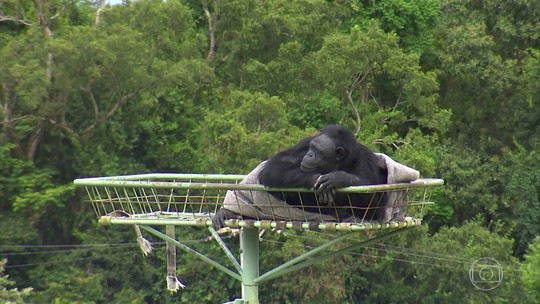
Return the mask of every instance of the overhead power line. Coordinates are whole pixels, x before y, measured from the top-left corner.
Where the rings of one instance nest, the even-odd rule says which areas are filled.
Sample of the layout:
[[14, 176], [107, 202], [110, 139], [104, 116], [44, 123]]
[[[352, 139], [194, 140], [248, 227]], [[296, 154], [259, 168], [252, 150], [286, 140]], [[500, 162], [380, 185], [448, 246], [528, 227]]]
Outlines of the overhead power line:
[[[415, 251], [417, 252], [421, 252], [422, 254], [396, 250], [391, 250], [382, 248], [379, 246], [389, 246], [400, 249], [406, 249], [408, 248], [383, 244], [380, 244], [376, 246], [367, 246], [362, 248], [367, 249], [374, 249], [380, 251], [390, 252], [407, 256], [413, 258], [403, 258], [385, 255], [355, 252], [351, 252], [348, 254], [355, 255], [366, 256], [376, 258], [390, 259], [395, 261], [434, 267], [451, 269], [457, 271], [468, 271], [473, 262], [467, 259], [456, 258], [455, 256], [438, 254], [433, 254], [422, 251]], [[518, 267], [504, 267], [506, 273], [510, 272], [514, 274], [520, 273], [523, 271]], [[321, 240], [304, 236], [290, 235], [290, 234], [286, 236], [289, 236], [302, 238], [321, 242]], [[262, 239], [265, 242], [284, 244], [285, 242], [281, 241]], [[445, 262], [449, 264], [460, 264], [457, 267], [436, 263], [436, 261]], [[317, 246], [304, 245], [305, 248], [309, 250], [314, 248]], [[355, 242], [344, 242], [349, 245], [355, 244]], [[326, 249], [327, 253], [332, 249]]]

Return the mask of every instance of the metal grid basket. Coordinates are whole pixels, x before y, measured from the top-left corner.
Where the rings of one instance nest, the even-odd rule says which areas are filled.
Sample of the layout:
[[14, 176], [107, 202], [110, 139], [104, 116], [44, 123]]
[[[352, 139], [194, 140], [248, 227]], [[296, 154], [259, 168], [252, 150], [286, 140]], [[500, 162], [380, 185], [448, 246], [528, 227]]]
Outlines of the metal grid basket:
[[[350, 231], [418, 226], [431, 203], [431, 194], [434, 188], [443, 184], [441, 179], [420, 179], [410, 183], [349, 187], [337, 190], [347, 202], [338, 202], [334, 205], [305, 206], [301, 201], [295, 205], [273, 199], [270, 192], [280, 193], [291, 192], [307, 194], [314, 191], [306, 189], [271, 189], [257, 184], [240, 184], [245, 175], [193, 174], [142, 174], [134, 175], [76, 179], [75, 186], [84, 187], [96, 214], [102, 224], [139, 224], [209, 226], [213, 215], [225, 203], [230, 210], [235, 210], [247, 216], [243, 216], [227, 221], [228, 227], [249, 227], [333, 230], [345, 230]], [[373, 196], [368, 206], [357, 207], [348, 195], [359, 193]], [[374, 221], [372, 217], [376, 210], [394, 214], [383, 222]], [[382, 202], [381, 197], [393, 197], [400, 196], [399, 204], [388, 205], [388, 201]], [[354, 220], [346, 219], [342, 214], [355, 215]], [[243, 212], [247, 207], [251, 212]], [[397, 213], [402, 214], [396, 218]], [[251, 206], [246, 201], [251, 201]]]

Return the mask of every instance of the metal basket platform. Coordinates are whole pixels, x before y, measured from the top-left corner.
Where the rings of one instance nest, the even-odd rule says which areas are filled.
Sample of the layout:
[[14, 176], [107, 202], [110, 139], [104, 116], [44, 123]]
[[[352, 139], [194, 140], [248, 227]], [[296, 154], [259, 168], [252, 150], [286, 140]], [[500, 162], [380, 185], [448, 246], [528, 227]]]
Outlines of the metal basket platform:
[[[369, 209], [388, 208], [375, 201], [365, 208], [357, 207], [350, 201], [342, 206], [330, 206], [322, 205], [318, 208], [320, 217], [312, 212], [306, 212], [306, 207], [301, 204], [294, 205], [286, 204], [274, 205], [271, 200], [260, 199], [270, 196], [270, 191], [279, 192], [314, 192], [307, 189], [272, 189], [253, 184], [239, 184], [245, 175], [197, 174], [169, 174], [158, 173], [134, 175], [88, 178], [74, 180], [75, 186], [84, 187], [100, 223], [105, 224], [127, 224], [193, 226], [210, 227], [212, 216], [223, 204], [229, 191], [228, 205], [237, 204], [239, 209], [246, 207], [239, 197], [253, 197], [257, 209], [266, 210], [265, 216], [240, 217], [226, 222], [229, 227], [253, 227], [287, 229], [305, 229], [351, 231], [412, 227], [420, 225], [423, 217], [431, 204], [431, 194], [434, 188], [443, 185], [443, 179], [420, 179], [410, 183], [350, 187], [337, 190], [341, 193], [389, 194], [395, 193], [405, 197], [404, 204], [392, 207], [407, 211], [405, 216], [398, 220], [392, 220], [383, 223], [364, 217], [353, 222], [347, 222], [338, 216], [331, 218], [323, 215], [339, 214], [341, 210], [351, 214], [368, 214]], [[288, 218], [282, 214], [294, 214]], [[278, 212], [281, 216], [275, 216]]]
[[[304, 268], [330, 257], [338, 256], [387, 238], [419, 225], [431, 204], [431, 195], [434, 188], [443, 185], [443, 179], [420, 179], [410, 183], [350, 187], [337, 190], [336, 200], [332, 206], [319, 203], [309, 206], [305, 199], [320, 198], [310, 189], [272, 189], [256, 184], [243, 184], [244, 175], [193, 174], [142, 174], [134, 175], [77, 179], [73, 182], [79, 187], [84, 187], [100, 223], [133, 225], [137, 234], [137, 239], [145, 254], [151, 251], [151, 244], [142, 236], [141, 229], [165, 241], [167, 245], [167, 290], [176, 291], [183, 286], [177, 278], [176, 261], [176, 247], [189, 253], [242, 283], [241, 297], [230, 303], [259, 303], [258, 286], [267, 281]], [[260, 236], [257, 228], [340, 231], [344, 233], [328, 233], [330, 240], [262, 274], [259, 270], [259, 248]], [[175, 226], [197, 226], [206, 228], [223, 251], [229, 263], [229, 268], [175, 239]], [[232, 228], [240, 228], [240, 260], [234, 254], [212, 226], [212, 217], [221, 207], [245, 215], [226, 220], [225, 225]], [[375, 233], [370, 233], [365, 240], [328, 250], [333, 246], [344, 241], [357, 231], [377, 230], [385, 230]], [[387, 221], [378, 222], [368, 216], [382, 213]], [[287, 194], [288, 203], [277, 199], [271, 193], [278, 195]], [[341, 218], [340, 214], [351, 214], [353, 218]], [[153, 226], [163, 226], [165, 232]], [[363, 207], [358, 207], [360, 200]]]

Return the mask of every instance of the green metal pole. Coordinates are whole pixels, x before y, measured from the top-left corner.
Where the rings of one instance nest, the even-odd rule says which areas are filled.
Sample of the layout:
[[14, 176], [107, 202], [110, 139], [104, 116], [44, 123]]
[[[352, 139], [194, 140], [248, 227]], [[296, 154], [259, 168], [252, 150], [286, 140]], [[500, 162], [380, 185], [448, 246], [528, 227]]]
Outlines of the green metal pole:
[[221, 238], [214, 228], [212, 226], [208, 227], [208, 228], [212, 235], [214, 239], [219, 245], [222, 249], [225, 254], [233, 264], [234, 266], [237, 270], [240, 275], [242, 275], [242, 270], [241, 266], [236, 259], [233, 254], [226, 245]]
[[257, 228], [243, 228], [240, 235], [240, 253], [241, 263], [243, 271], [242, 276], [242, 297], [245, 304], [259, 304], [258, 289], [258, 285], [255, 281], [259, 274], [259, 240]]

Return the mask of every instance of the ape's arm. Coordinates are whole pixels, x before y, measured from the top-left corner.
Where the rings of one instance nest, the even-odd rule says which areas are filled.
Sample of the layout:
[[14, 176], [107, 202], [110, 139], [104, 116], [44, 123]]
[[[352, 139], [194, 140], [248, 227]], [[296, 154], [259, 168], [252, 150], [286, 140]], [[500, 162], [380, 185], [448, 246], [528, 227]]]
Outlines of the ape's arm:
[[364, 177], [348, 173], [344, 171], [334, 171], [327, 174], [321, 175], [316, 181], [313, 187], [319, 194], [323, 194], [334, 189], [352, 186], [368, 185], [372, 183]]
[[260, 172], [259, 177], [260, 183], [268, 187], [283, 188], [312, 188], [317, 180], [321, 175], [317, 173], [309, 173], [299, 170], [299, 164], [294, 164], [287, 162], [279, 161], [273, 160], [275, 161], [268, 161]]
[[312, 188], [320, 174], [315, 172], [305, 172], [300, 169], [302, 159], [309, 149], [310, 137], [309, 137], [302, 140], [296, 145], [278, 153], [269, 159], [259, 174], [259, 180], [261, 184], [269, 187], [286, 188]]

